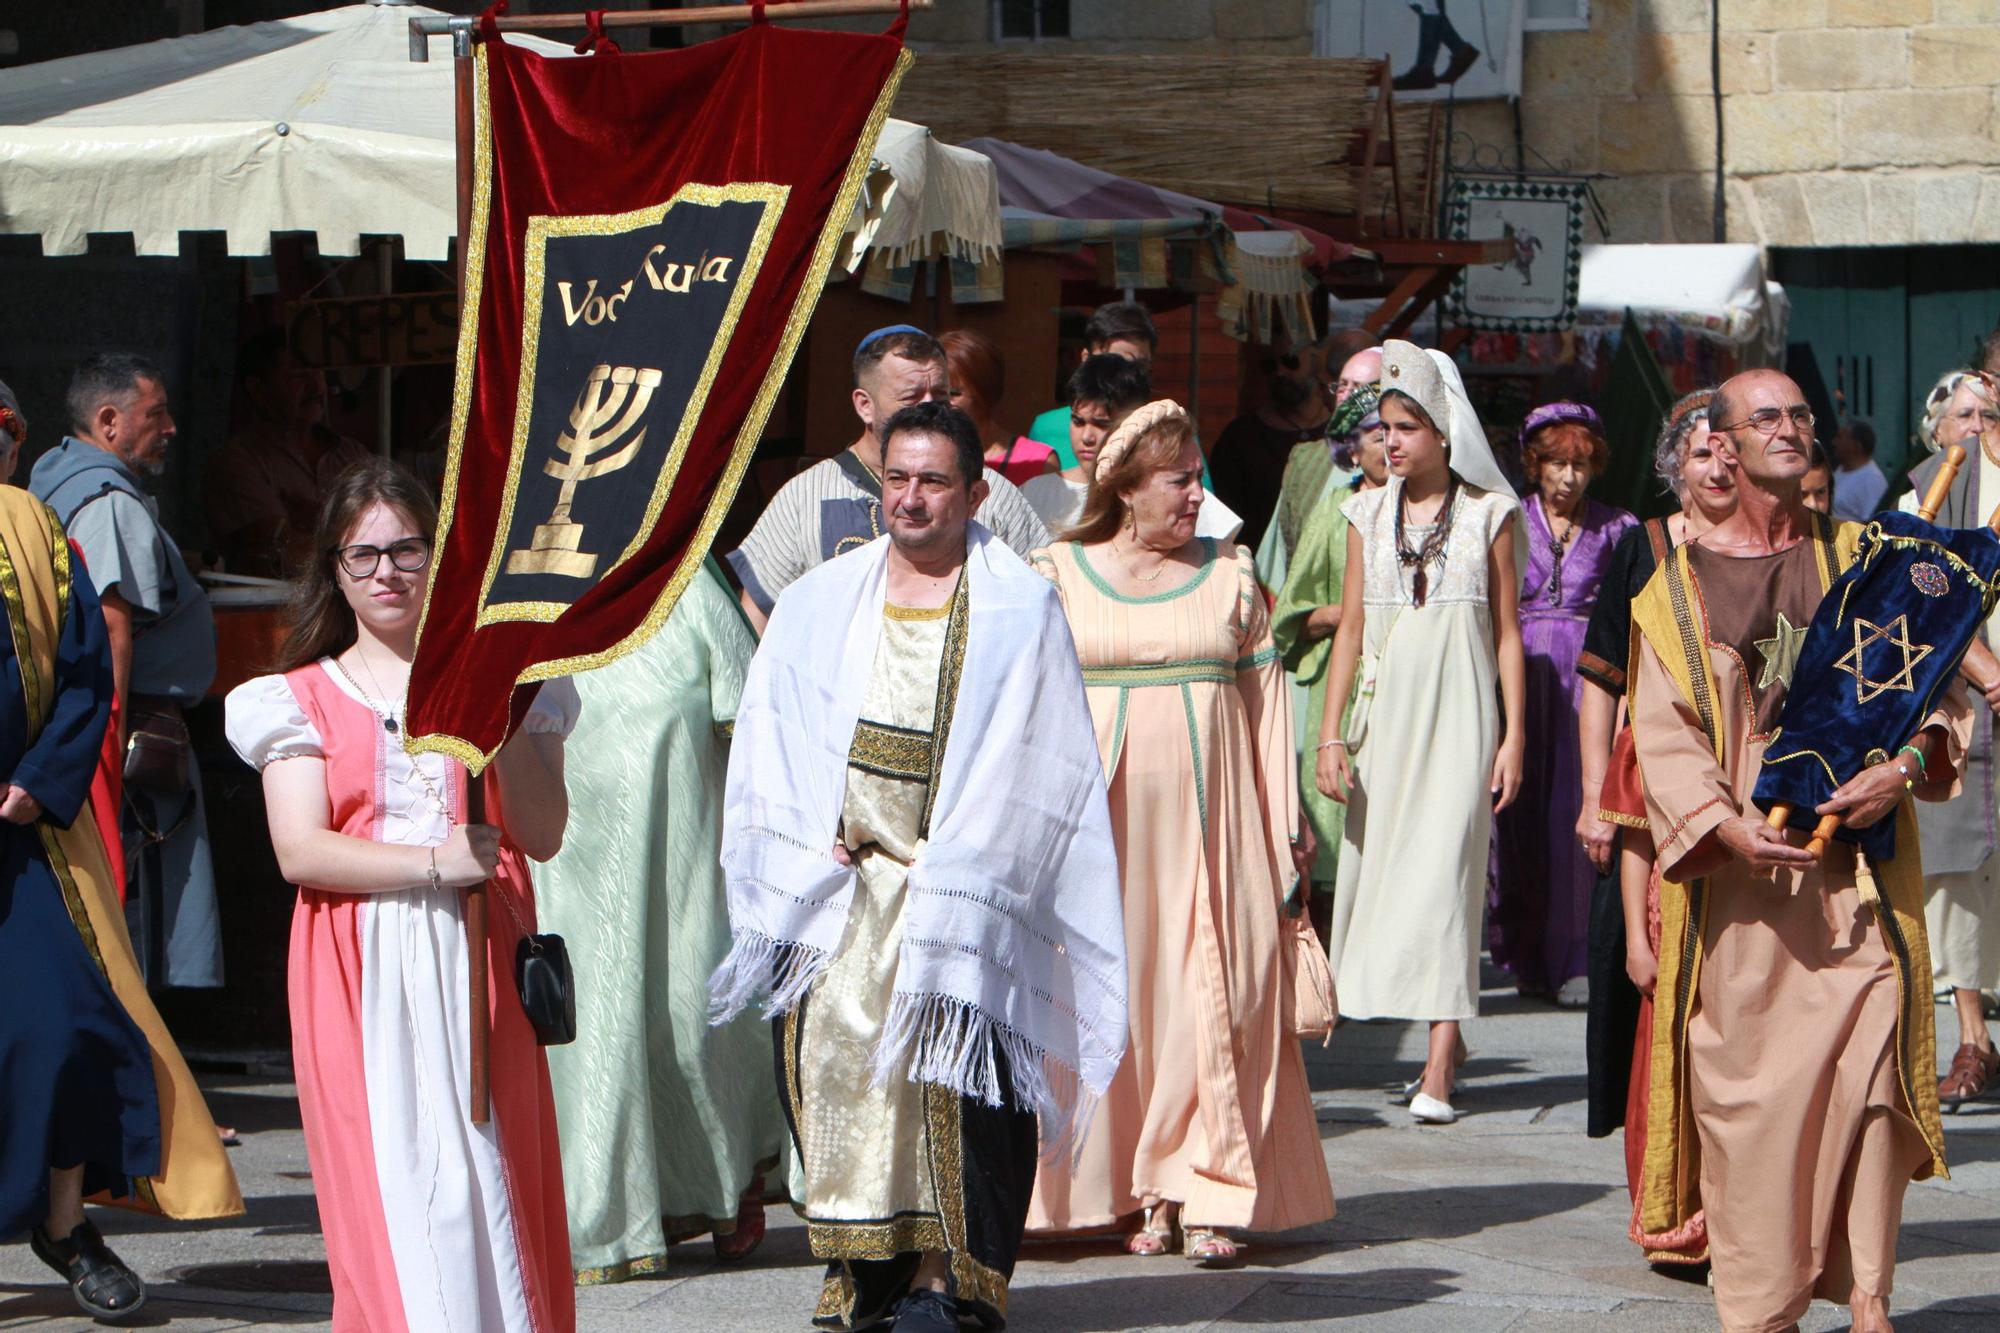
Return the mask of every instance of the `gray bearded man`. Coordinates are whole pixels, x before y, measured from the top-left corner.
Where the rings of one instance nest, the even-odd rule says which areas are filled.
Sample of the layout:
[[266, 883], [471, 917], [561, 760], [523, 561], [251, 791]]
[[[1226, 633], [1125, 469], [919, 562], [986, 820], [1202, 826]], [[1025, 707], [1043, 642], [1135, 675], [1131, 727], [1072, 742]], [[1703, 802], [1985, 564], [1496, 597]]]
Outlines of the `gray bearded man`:
[[779, 599], [746, 682], [729, 763], [722, 852], [734, 945], [712, 983], [720, 1022], [768, 992], [782, 1091], [801, 1161], [810, 1245], [830, 1266], [814, 1323], [831, 1331], [894, 1327], [904, 1333], [1004, 1327], [1007, 1290], [1034, 1186], [1037, 1132], [1050, 1153], [1074, 1144], [1126, 1047], [1126, 964], [1119, 880], [1102, 772], [1074, 645], [1053, 588], [970, 515], [985, 496], [980, 442], [970, 420], [945, 404], [925, 403], [897, 412], [882, 429], [884, 537], [802, 575]]

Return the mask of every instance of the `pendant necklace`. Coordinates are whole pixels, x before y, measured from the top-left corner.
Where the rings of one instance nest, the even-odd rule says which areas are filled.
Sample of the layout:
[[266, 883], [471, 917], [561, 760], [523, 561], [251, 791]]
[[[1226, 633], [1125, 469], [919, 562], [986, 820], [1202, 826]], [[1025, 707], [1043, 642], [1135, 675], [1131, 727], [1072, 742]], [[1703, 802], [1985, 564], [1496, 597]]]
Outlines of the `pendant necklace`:
[[1425, 605], [1428, 589], [1428, 567], [1442, 560], [1449, 539], [1458, 484], [1457, 475], [1448, 472], [1444, 494], [1435, 521], [1421, 544], [1413, 549], [1407, 544], [1405, 533], [1408, 505], [1407, 490], [1399, 492], [1394, 532], [1397, 558], [1400, 567], [1412, 570], [1412, 605], [1418, 609]]
[[[378, 702], [375, 696], [369, 693], [337, 658], [329, 659], [382, 722], [384, 730], [392, 736], [400, 733], [400, 727], [396, 717], [385, 705]], [[364, 657], [357, 652], [357, 659], [375, 687], [376, 693], [386, 696], [375, 673]]]
[[1560, 605], [1562, 598], [1562, 567], [1567, 544], [1575, 538], [1577, 524], [1574, 519], [1568, 520], [1568, 531], [1558, 538], [1555, 531], [1555, 519], [1544, 506], [1544, 516], [1548, 518], [1549, 540], [1549, 549], [1552, 561], [1552, 566], [1546, 602], [1550, 606]]

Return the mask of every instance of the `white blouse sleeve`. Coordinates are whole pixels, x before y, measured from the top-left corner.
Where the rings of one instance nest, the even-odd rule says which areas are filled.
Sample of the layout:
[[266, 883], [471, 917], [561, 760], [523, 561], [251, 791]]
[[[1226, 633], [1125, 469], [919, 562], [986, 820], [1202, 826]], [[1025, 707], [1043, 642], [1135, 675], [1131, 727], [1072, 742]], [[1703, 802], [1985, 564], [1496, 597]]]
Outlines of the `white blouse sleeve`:
[[260, 772], [274, 761], [301, 757], [321, 758], [324, 754], [321, 737], [300, 706], [283, 675], [266, 675], [248, 681], [229, 692], [225, 704], [225, 733], [230, 744], [244, 761]]
[[528, 734], [550, 734], [567, 738], [576, 726], [582, 707], [579, 693], [571, 678], [561, 677], [544, 682], [521, 724], [521, 732]]

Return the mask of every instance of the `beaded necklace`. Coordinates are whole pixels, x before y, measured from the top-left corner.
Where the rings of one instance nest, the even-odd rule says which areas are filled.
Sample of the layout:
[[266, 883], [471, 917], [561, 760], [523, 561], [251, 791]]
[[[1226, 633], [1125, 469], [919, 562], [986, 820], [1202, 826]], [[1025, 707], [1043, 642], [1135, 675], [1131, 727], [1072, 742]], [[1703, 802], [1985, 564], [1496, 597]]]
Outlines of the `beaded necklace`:
[[1406, 489], [1399, 494], [1394, 529], [1394, 534], [1398, 563], [1401, 568], [1412, 569], [1412, 605], [1417, 608], [1424, 607], [1428, 589], [1428, 566], [1441, 562], [1449, 539], [1458, 485], [1457, 474], [1448, 472], [1445, 490], [1436, 521], [1421, 544], [1413, 550], [1406, 542], [1405, 532], [1408, 501]]

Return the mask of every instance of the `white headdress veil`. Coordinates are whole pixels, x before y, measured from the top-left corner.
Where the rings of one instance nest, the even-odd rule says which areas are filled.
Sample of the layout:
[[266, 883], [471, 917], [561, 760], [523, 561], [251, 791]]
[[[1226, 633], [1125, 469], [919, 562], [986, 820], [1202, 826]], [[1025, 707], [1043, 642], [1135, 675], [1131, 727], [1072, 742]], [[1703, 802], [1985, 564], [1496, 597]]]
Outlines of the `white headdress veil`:
[[1383, 370], [1377, 386], [1382, 390], [1404, 393], [1419, 404], [1446, 436], [1449, 466], [1462, 482], [1508, 500], [1516, 510], [1511, 528], [1514, 538], [1517, 576], [1525, 577], [1528, 541], [1525, 519], [1515, 490], [1498, 463], [1484, 429], [1470, 403], [1455, 361], [1445, 352], [1422, 349], [1405, 341], [1390, 339], [1383, 344]]

